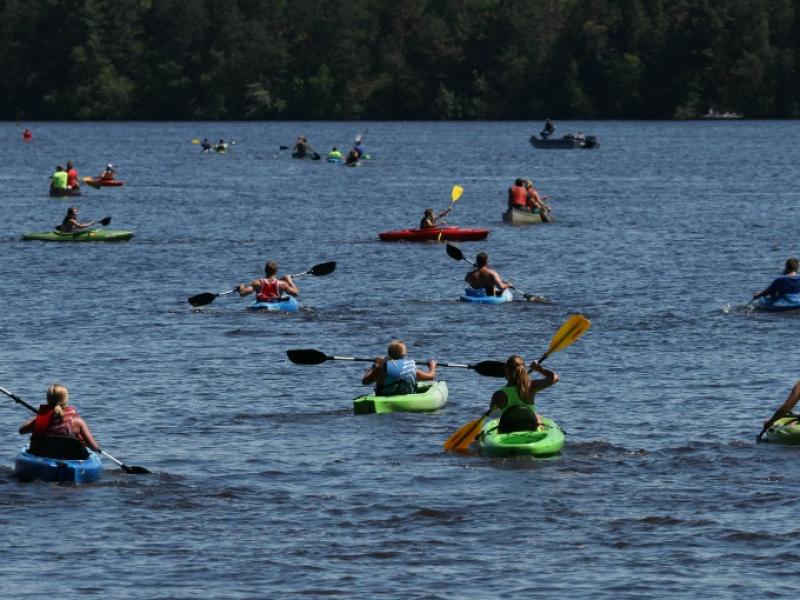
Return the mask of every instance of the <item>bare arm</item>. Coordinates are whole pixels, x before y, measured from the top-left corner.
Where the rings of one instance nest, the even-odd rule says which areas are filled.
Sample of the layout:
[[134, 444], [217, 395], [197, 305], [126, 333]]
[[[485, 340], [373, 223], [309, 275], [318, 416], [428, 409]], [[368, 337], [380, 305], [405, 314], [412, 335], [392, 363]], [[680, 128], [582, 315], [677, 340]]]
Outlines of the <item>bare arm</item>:
[[492, 270], [491, 272], [494, 280], [495, 285], [498, 289], [503, 290], [507, 289], [512, 284], [509, 282], [504, 282], [496, 271]]
[[385, 362], [384, 357], [376, 357], [372, 367], [369, 368], [362, 378], [362, 384], [367, 385], [374, 383], [378, 381], [381, 373], [382, 373]]
[[87, 446], [95, 452], [99, 452], [100, 449], [92, 435], [90, 429], [83, 419], [79, 418], [74, 421], [75, 431], [85, 442]]
[[800, 380], [793, 387], [789, 395], [783, 404], [777, 410], [770, 419], [764, 423], [764, 427], [767, 428], [774, 424], [775, 421], [790, 414], [800, 398]]
[[290, 295], [296, 297], [299, 295], [299, 291], [293, 281], [291, 275], [285, 275], [279, 282], [279, 289], [285, 291]]
[[260, 280], [253, 280], [249, 285], [242, 284], [238, 285], [236, 289], [241, 297], [248, 295], [259, 289], [261, 285]]
[[416, 369], [416, 376], [418, 381], [431, 381], [435, 379], [437, 362], [433, 358], [427, 361], [429, 371], [423, 371], [419, 369]]
[[27, 434], [33, 432], [33, 425], [35, 421], [35, 417], [34, 417], [24, 423], [19, 429], [19, 434]]
[[559, 381], [559, 376], [553, 371], [540, 366], [537, 361], [532, 361], [530, 366], [529, 371], [535, 371], [544, 376], [544, 379], [538, 379], [532, 380], [530, 390], [531, 391], [531, 400], [536, 393], [553, 385]]

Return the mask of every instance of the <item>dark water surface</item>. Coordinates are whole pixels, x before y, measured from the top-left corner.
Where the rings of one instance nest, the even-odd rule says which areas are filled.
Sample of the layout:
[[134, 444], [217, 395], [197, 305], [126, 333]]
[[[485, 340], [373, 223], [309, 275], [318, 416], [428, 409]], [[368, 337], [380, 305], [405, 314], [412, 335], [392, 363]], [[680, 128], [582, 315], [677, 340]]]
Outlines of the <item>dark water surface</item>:
[[[12, 468], [26, 409], [0, 398], [0, 596], [4, 598], [85, 597], [125, 599], [315, 597], [350, 598], [484, 598], [795, 597], [800, 547], [795, 449], [754, 444], [754, 436], [797, 379], [796, 315], [762, 314], [742, 309], [752, 292], [765, 287], [796, 248], [798, 122], [559, 123], [559, 133], [580, 128], [601, 138], [597, 151], [541, 151], [526, 142], [541, 123], [272, 123], [30, 124], [35, 140], [25, 145], [13, 122], [2, 125], [4, 233], [0, 235], [2, 298], [0, 384], [38, 405], [51, 381], [63, 381], [103, 448], [130, 464], [147, 466], [153, 476], [127, 476], [109, 462], [102, 482], [81, 487], [15, 481]], [[375, 356], [396, 336], [407, 341], [412, 357], [456, 362], [540, 356], [561, 323], [573, 312], [585, 313], [594, 323], [583, 339], [548, 360], [563, 380], [538, 398], [538, 409], [569, 431], [563, 456], [547, 460], [496, 460], [443, 453], [441, 444], [455, 429], [480, 415], [499, 382], [462, 369], [440, 370], [450, 389], [450, 403], [436, 415], [351, 415], [364, 363], [290, 364], [285, 349], [309, 347], [340, 355]], [[546, 295], [550, 302], [481, 307], [456, 302], [466, 265], [450, 259], [441, 244], [380, 244], [377, 232], [416, 224], [425, 208], [445, 209], [454, 183], [466, 189], [449, 220], [456, 225], [492, 227], [488, 241], [461, 244], [467, 255], [486, 249], [497, 269], [524, 291]], [[203, 291], [221, 292], [257, 276], [270, 257], [294, 274], [329, 259], [339, 262], [334, 275], [299, 280], [303, 310], [295, 315], [253, 314], [233, 295], [193, 312], [185, 298]], [[111, 215], [114, 227], [137, 232], [131, 243], [83, 245], [22, 242], [19, 235], [58, 223], [70, 203], [80, 207], [83, 220]], [[507, 186], [517, 176], [531, 177], [552, 202], [558, 222], [547, 226], [515, 229], [500, 222]], [[94, 191], [70, 201], [47, 197], [47, 176], [69, 158], [87, 176], [113, 161], [126, 187]], [[359, 169], [292, 159], [278, 148], [304, 132], [320, 152], [347, 145], [363, 129], [372, 160]], [[191, 139], [204, 136], [237, 140], [228, 155], [201, 155]]]

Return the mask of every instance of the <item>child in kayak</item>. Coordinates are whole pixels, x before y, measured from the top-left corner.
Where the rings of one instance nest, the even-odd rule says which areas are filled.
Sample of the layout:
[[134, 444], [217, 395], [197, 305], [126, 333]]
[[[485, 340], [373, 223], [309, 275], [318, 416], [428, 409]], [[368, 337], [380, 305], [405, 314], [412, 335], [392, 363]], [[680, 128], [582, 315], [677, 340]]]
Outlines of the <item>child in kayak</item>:
[[75, 408], [68, 405], [69, 395], [66, 387], [57, 383], [49, 386], [47, 393], [47, 404], [39, 406], [37, 416], [24, 423], [19, 430], [20, 434], [31, 434], [30, 452], [35, 454], [45, 437], [55, 436], [76, 438], [84, 445], [96, 452], [101, 452], [86, 423], [78, 414]]
[[86, 223], [81, 223], [77, 221], [78, 209], [77, 207], [69, 207], [65, 216], [60, 226], [56, 227], [56, 230], [65, 233], [70, 233], [81, 230], [94, 225], [97, 221], [90, 221]]
[[[535, 431], [541, 426], [541, 420], [535, 411], [535, 394], [559, 381], [559, 376], [554, 372], [540, 366], [538, 362], [532, 360], [530, 367], [526, 370], [524, 359], [518, 355], [512, 355], [507, 360], [504, 367], [506, 379], [506, 386], [494, 392], [491, 399], [490, 409], [502, 411], [498, 427], [499, 433], [508, 433], [516, 431]], [[544, 379], [531, 380], [528, 374], [531, 371], [536, 371], [545, 377]]]
[[267, 302], [279, 299], [284, 292], [296, 298], [300, 292], [294, 283], [290, 274], [279, 279], [277, 278], [278, 264], [274, 261], [268, 261], [265, 265], [265, 278], [254, 280], [249, 285], [241, 284], [237, 286], [236, 290], [242, 298], [256, 291], [256, 300], [259, 302]]
[[451, 207], [442, 212], [438, 216], [434, 216], [434, 212], [432, 208], [428, 208], [425, 212], [423, 217], [421, 220], [419, 227], [421, 229], [431, 228], [436, 226], [436, 222], [444, 217], [451, 212]]
[[488, 254], [482, 252], [477, 254], [475, 268], [466, 275], [465, 280], [472, 289], [483, 289], [487, 296], [501, 295], [503, 291], [511, 286], [511, 282], [504, 282], [497, 272], [488, 266]]
[[416, 392], [417, 381], [434, 381], [436, 373], [436, 361], [432, 359], [427, 360], [428, 372], [418, 369], [415, 362], [407, 357], [407, 347], [401, 340], [394, 340], [389, 343], [386, 357], [376, 357], [372, 366], [364, 375], [361, 384], [368, 385], [375, 382], [375, 394], [381, 396], [389, 396], [409, 394]]

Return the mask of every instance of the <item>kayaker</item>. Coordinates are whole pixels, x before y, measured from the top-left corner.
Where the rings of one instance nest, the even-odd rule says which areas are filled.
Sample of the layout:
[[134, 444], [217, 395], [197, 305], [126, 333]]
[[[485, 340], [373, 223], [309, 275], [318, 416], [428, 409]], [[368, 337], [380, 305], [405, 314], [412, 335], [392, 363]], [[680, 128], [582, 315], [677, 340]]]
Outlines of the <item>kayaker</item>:
[[[516, 431], [530, 431], [537, 430], [541, 424], [541, 420], [535, 411], [535, 394], [559, 381], [559, 376], [554, 372], [539, 365], [537, 361], [532, 361], [529, 368], [526, 368], [524, 359], [518, 355], [512, 355], [507, 360], [504, 367], [507, 384], [492, 394], [490, 409], [502, 411], [497, 430], [501, 433], [508, 433]], [[543, 375], [544, 379], [530, 380], [529, 371], [535, 371]]]
[[388, 344], [387, 357], [376, 357], [372, 365], [364, 375], [362, 379], [362, 384], [367, 385], [375, 383], [375, 394], [381, 396], [392, 396], [416, 393], [417, 381], [431, 381], [435, 379], [437, 362], [433, 359], [427, 360], [428, 372], [418, 369], [414, 360], [407, 358], [407, 347], [401, 340], [393, 340]]
[[346, 157], [345, 163], [348, 165], [354, 165], [358, 163], [359, 159], [359, 155], [355, 149], [351, 149], [348, 153]]
[[201, 144], [201, 153], [209, 153], [212, 149], [212, 145], [208, 139], [209, 138], [204, 138], [204, 139]]
[[116, 171], [111, 163], [108, 163], [105, 168], [103, 172], [100, 174], [98, 178], [103, 180], [107, 180], [107, 181], [115, 179]]
[[216, 152], [221, 153], [222, 153], [226, 152], [228, 145], [229, 144], [225, 143], [223, 139], [220, 139], [218, 143], [215, 148]]
[[488, 296], [501, 295], [503, 291], [512, 286], [511, 282], [504, 282], [497, 272], [489, 267], [488, 262], [488, 255], [483, 252], [477, 254], [475, 268], [466, 274], [465, 280], [472, 289], [483, 289]]
[[299, 296], [299, 291], [292, 279], [291, 275], [286, 275], [278, 280], [277, 276], [278, 268], [278, 263], [274, 261], [268, 261], [265, 265], [265, 278], [258, 279], [253, 281], [248, 285], [242, 284], [238, 285], [236, 289], [241, 297], [256, 292], [256, 302], [266, 302], [278, 299], [285, 293], [295, 297]]
[[343, 158], [341, 151], [340, 152], [336, 146], [334, 146], [327, 156], [328, 159], [339, 160]]
[[540, 137], [543, 139], [548, 139], [555, 131], [555, 127], [549, 118], [547, 118], [542, 130], [540, 133]]
[[66, 165], [67, 175], [67, 189], [79, 189], [80, 185], [78, 177], [78, 172], [71, 161], [67, 161]]
[[67, 186], [68, 176], [62, 165], [58, 165], [54, 173], [50, 176], [51, 184], [51, 188], [57, 190], [67, 190]]
[[449, 208], [439, 214], [438, 216], [434, 216], [434, 210], [431, 208], [426, 209], [423, 217], [421, 220], [419, 227], [421, 229], [431, 228], [436, 226], [436, 222], [438, 221], [451, 212], [451, 208]]
[[23, 140], [26, 141], [31, 141], [32, 139], [32, 132], [27, 128], [25, 128], [22, 135], [23, 135]]
[[309, 152], [309, 147], [307, 141], [305, 137], [300, 136], [297, 139], [292, 151], [293, 156], [299, 158], [304, 158]]
[[759, 292], [753, 293], [753, 300], [757, 299], [763, 296], [772, 297], [779, 297], [791, 294], [796, 294], [800, 293], [800, 277], [797, 272], [800, 266], [800, 262], [797, 258], [791, 257], [786, 260], [784, 271], [782, 276], [777, 278], [765, 289]]
[[771, 418], [764, 422], [764, 428], [765, 430], [772, 426], [777, 420], [791, 415], [792, 410], [796, 405], [800, 396], [800, 381], [797, 381], [791, 390], [789, 395], [782, 405], [776, 411]]
[[86, 223], [81, 223], [77, 221], [78, 211], [78, 207], [69, 207], [65, 216], [57, 230], [63, 233], [70, 233], [81, 230], [94, 225], [97, 221], [90, 221]]
[[20, 434], [31, 434], [30, 451], [35, 454], [43, 439], [50, 436], [73, 437], [77, 439], [84, 445], [96, 452], [101, 452], [86, 423], [78, 414], [75, 407], [68, 405], [69, 396], [67, 388], [60, 384], [56, 383], [49, 386], [47, 393], [47, 404], [39, 406], [37, 415], [22, 425], [19, 430]]
[[357, 155], [357, 158], [360, 159], [365, 154], [365, 150], [362, 143], [362, 138], [359, 137], [355, 140], [353, 148]]

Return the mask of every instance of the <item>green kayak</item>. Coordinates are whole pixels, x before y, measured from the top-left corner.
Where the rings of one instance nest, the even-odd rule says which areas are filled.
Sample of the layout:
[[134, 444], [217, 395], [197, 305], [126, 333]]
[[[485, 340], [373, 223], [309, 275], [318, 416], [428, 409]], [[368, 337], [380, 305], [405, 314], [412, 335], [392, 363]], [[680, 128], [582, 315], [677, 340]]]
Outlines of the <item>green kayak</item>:
[[565, 435], [558, 425], [550, 419], [542, 417], [543, 427], [540, 431], [521, 431], [503, 434], [496, 431], [500, 419], [492, 419], [487, 422], [478, 438], [480, 450], [483, 455], [496, 457], [519, 456], [526, 456], [545, 457], [559, 454], [565, 442]]
[[444, 406], [448, 398], [447, 386], [445, 381], [436, 381], [432, 382], [426, 382], [418, 385], [418, 392], [413, 394], [389, 396], [366, 395], [355, 398], [353, 402], [355, 414], [365, 414], [399, 412], [427, 412], [434, 411]]
[[125, 241], [130, 240], [133, 236], [133, 231], [102, 229], [85, 229], [79, 231], [68, 233], [63, 233], [59, 231], [36, 232], [23, 235], [22, 239], [26, 241], [34, 240], [41, 241], [74, 242]]
[[766, 431], [766, 440], [773, 443], [788, 445], [800, 445], [800, 422], [797, 416], [792, 416], [779, 419]]

